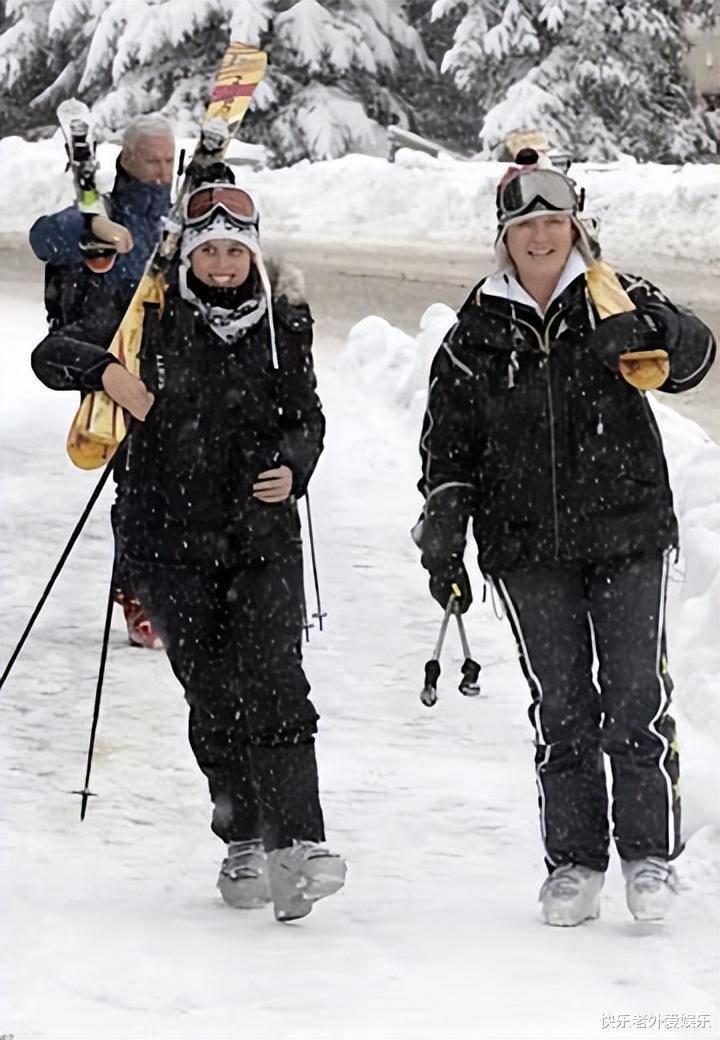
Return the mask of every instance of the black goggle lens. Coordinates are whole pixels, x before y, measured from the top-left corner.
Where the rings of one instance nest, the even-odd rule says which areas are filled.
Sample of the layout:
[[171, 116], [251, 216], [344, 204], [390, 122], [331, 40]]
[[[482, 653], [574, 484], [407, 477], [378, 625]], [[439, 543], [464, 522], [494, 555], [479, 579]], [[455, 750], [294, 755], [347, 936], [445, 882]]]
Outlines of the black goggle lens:
[[499, 194], [498, 206], [500, 215], [507, 217], [528, 213], [537, 208], [541, 207], [552, 210], [576, 210], [580, 202], [571, 183], [559, 172], [547, 170], [533, 170], [518, 175], [504, 185]]

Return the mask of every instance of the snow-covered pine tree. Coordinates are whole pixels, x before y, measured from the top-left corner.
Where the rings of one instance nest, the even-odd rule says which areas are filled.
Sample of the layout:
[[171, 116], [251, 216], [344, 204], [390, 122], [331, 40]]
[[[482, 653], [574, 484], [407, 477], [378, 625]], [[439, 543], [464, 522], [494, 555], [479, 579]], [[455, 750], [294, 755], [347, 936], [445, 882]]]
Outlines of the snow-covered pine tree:
[[270, 57], [282, 70], [283, 76], [277, 87], [276, 114], [272, 127], [283, 156], [294, 159], [308, 154], [322, 159], [354, 150], [385, 152], [383, 127], [394, 122], [407, 127], [407, 113], [400, 96], [402, 60], [411, 63], [431, 74], [434, 70], [417, 31], [409, 24], [404, 0], [322, 0], [301, 0], [292, 4], [275, 4], [282, 9], [275, 18]]
[[[30, 18], [24, 8], [33, 8], [32, 17], [53, 62], [53, 74], [39, 85], [41, 99], [56, 102], [72, 92], [91, 103], [102, 136], [116, 138], [132, 114], [161, 109], [175, 121], [180, 133], [194, 134], [205, 104], [208, 84], [230, 37], [263, 46], [270, 54], [269, 73], [258, 89], [243, 128], [244, 139], [263, 142], [280, 162], [336, 156], [353, 149], [380, 150], [385, 146], [381, 127], [395, 121], [407, 126], [407, 110], [399, 94], [402, 61], [433, 72], [418, 32], [410, 25], [403, 0], [142, 0], [12, 0], [15, 15]], [[0, 56], [6, 34], [18, 34], [17, 16], [0, 39]], [[31, 47], [27, 33], [22, 47]]]
[[625, 152], [645, 161], [675, 162], [710, 158], [714, 147], [703, 122], [702, 109], [681, 60], [687, 48], [684, 27], [689, 16], [709, 25], [711, 14], [709, 0], [506, 0], [434, 0], [432, 17], [451, 19], [455, 27], [453, 45], [443, 57], [442, 68], [480, 111], [479, 132], [484, 152], [491, 155], [513, 130], [540, 129], [576, 156], [605, 161]]
[[432, 0], [404, 0], [410, 22], [418, 31], [433, 66], [433, 72], [429, 73], [427, 67], [401, 59], [401, 97], [407, 107], [410, 121], [409, 129], [452, 150], [465, 154], [477, 150], [477, 131], [479, 111], [458, 87], [452, 76], [439, 74], [439, 68], [444, 55], [452, 45], [453, 27], [449, 18], [436, 18], [431, 21]]
[[2, 89], [0, 96], [0, 130], [3, 136], [26, 131], [29, 126], [35, 126], [42, 117], [42, 112], [28, 112], [28, 100], [42, 91], [54, 77], [45, 53], [47, 46], [47, 22], [52, 0], [0, 0], [0, 82]]

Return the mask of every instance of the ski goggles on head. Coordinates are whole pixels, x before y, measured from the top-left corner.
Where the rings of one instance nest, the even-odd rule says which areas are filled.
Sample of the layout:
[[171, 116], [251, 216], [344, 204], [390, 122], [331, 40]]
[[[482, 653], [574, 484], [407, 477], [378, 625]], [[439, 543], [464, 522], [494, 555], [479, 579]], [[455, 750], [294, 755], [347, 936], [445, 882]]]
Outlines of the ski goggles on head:
[[536, 209], [574, 213], [582, 209], [584, 198], [584, 190], [578, 195], [571, 180], [558, 171], [545, 169], [533, 169], [518, 174], [499, 186], [496, 199], [498, 220], [502, 223], [517, 217], [532, 213]]
[[203, 185], [188, 195], [183, 205], [183, 222], [186, 227], [205, 223], [218, 207], [222, 208], [234, 222], [242, 224], [257, 224], [259, 215], [252, 197], [245, 191], [232, 185]]

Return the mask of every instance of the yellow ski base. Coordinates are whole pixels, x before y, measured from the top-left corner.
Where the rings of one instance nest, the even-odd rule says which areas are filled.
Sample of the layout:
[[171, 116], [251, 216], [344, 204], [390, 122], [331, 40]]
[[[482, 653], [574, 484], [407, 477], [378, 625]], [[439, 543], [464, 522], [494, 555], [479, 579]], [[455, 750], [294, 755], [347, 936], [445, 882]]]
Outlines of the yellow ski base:
[[[122, 409], [102, 391], [85, 397], [76, 415], [68, 435], [66, 446], [68, 454], [74, 464], [80, 468], [88, 470], [97, 469], [104, 465], [112, 458], [125, 435], [126, 428]], [[108, 438], [97, 432], [89, 432], [92, 425], [92, 411], [97, 412], [98, 408], [111, 412], [110, 420], [103, 420], [116, 431]]]
[[[127, 433], [127, 426], [122, 408], [103, 391], [97, 391], [87, 395], [83, 400], [70, 428], [66, 444], [68, 455], [75, 465], [83, 469], [96, 469], [108, 462]], [[139, 375], [139, 355], [142, 339], [145, 303], [156, 303], [162, 308], [164, 301], [165, 283], [162, 275], [150, 275], [146, 273], [141, 280], [108, 350], [134, 375]]]
[[264, 75], [267, 64], [267, 55], [256, 48], [242, 43], [231, 43], [224, 55], [207, 110], [205, 118], [219, 117], [231, 127], [242, 120], [249, 106], [255, 87]]
[[588, 289], [601, 319], [636, 309], [630, 298], [623, 288], [613, 268], [603, 260], [596, 260], [586, 273], [586, 277]]

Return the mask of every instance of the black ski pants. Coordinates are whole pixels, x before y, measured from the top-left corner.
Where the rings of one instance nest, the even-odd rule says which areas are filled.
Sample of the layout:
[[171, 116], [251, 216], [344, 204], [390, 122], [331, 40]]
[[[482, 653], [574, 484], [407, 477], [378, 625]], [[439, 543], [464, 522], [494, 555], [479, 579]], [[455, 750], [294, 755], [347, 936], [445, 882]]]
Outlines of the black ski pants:
[[503, 574], [497, 581], [518, 646], [522, 668], [531, 690], [530, 718], [535, 732], [535, 761], [542, 837], [549, 871], [572, 862], [601, 872], [607, 869], [609, 840], [607, 787], [603, 752], [611, 766], [613, 835], [621, 859], [634, 860], [652, 856], [670, 860], [681, 852], [680, 832], [679, 771], [674, 722], [668, 714], [672, 684], [667, 668], [664, 623], [668, 553], [650, 557], [623, 558], [584, 564], [539, 565]]
[[308, 696], [309, 688], [301, 662], [302, 606], [302, 556], [291, 546], [283, 556], [233, 565], [210, 562], [201, 566], [170, 566], [128, 561], [126, 570], [143, 607], [163, 640], [172, 668], [183, 686], [189, 706], [189, 738], [198, 764], [207, 778], [214, 807], [212, 830], [225, 842], [262, 838], [267, 850], [290, 845], [296, 840], [324, 841], [314, 742], [318, 716]]

